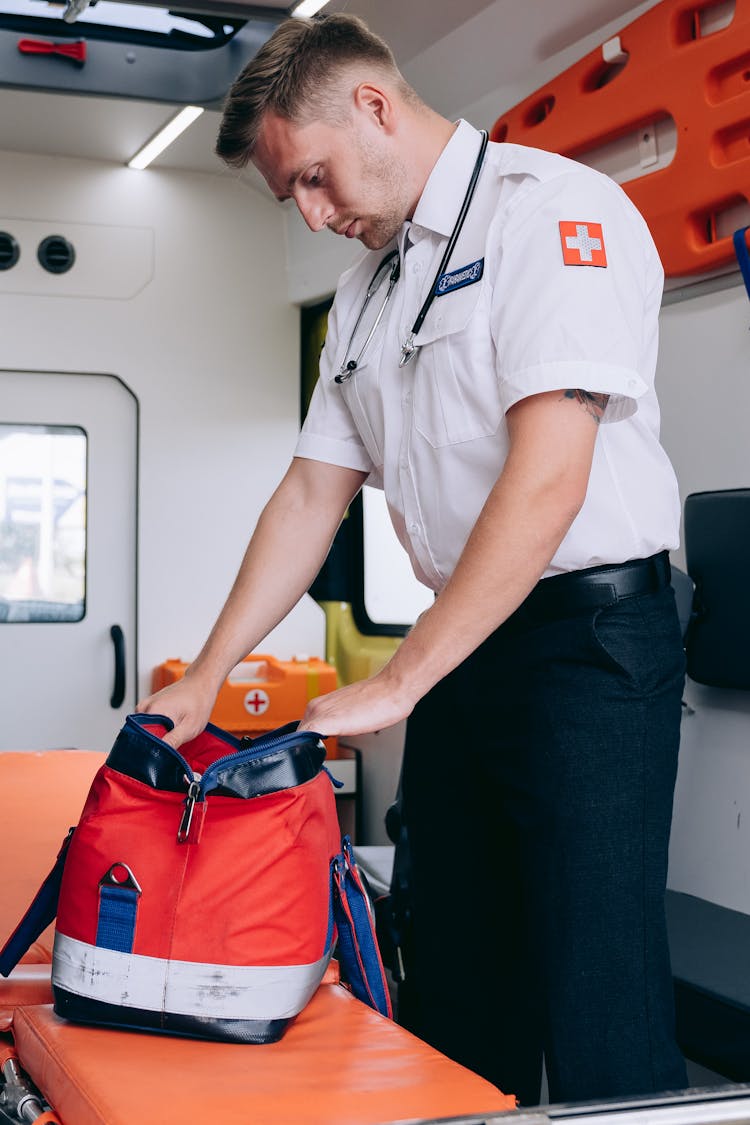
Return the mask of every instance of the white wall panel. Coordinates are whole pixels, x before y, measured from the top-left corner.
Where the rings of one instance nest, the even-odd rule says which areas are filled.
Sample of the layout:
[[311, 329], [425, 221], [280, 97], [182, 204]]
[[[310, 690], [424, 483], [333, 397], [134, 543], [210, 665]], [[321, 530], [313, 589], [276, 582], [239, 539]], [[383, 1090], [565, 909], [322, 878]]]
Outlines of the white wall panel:
[[[276, 205], [228, 177], [153, 170], [138, 173], [112, 164], [6, 153], [0, 155], [0, 192], [4, 213], [34, 224], [51, 216], [70, 227], [133, 228], [133, 246], [144, 229], [153, 232], [153, 280], [129, 299], [111, 299], [112, 275], [121, 267], [101, 239], [86, 297], [4, 294], [0, 300], [0, 366], [8, 368], [111, 373], [120, 376], [139, 398], [141, 427], [139, 664], [144, 688], [152, 667], [168, 657], [192, 660], [223, 601], [264, 502], [284, 472], [294, 446], [298, 419], [298, 313], [288, 300], [282, 215]], [[270, 638], [265, 649], [284, 657], [298, 650], [323, 655], [322, 615], [308, 598], [286, 625]]]

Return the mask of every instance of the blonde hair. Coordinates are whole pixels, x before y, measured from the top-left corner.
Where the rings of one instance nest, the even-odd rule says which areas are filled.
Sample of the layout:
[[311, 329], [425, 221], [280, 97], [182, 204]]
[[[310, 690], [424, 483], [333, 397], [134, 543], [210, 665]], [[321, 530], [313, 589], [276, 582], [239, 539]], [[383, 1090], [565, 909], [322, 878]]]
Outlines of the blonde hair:
[[280, 25], [254, 58], [245, 67], [230, 89], [225, 102], [215, 151], [230, 167], [243, 168], [250, 160], [265, 113], [269, 111], [296, 123], [303, 124], [316, 120], [343, 123], [346, 119], [342, 82], [346, 69], [357, 63], [366, 62], [383, 71], [395, 84], [399, 92], [409, 103], [422, 105], [421, 101], [400, 73], [390, 48], [357, 17], [338, 14], [306, 19], [290, 18]]

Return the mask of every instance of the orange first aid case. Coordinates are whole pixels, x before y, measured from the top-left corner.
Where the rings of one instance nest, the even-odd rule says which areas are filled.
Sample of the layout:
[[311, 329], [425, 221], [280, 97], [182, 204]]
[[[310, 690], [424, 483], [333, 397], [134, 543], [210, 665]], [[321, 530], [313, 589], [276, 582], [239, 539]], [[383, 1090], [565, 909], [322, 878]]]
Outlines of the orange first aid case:
[[[285, 662], [266, 654], [251, 654], [232, 670], [220, 690], [210, 717], [211, 722], [235, 735], [255, 737], [301, 718], [309, 700], [334, 690], [337, 686], [336, 669], [317, 657], [300, 657]], [[189, 665], [177, 659], [169, 659], [153, 670], [152, 690], [156, 691], [181, 679]], [[337, 757], [337, 739], [329, 738], [326, 742], [328, 758]]]

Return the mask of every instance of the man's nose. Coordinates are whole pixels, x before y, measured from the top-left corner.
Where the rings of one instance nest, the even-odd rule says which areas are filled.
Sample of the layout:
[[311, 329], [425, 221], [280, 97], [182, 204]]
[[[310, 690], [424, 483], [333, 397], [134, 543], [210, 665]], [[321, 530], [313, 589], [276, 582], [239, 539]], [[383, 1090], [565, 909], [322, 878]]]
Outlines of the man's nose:
[[328, 222], [333, 216], [333, 211], [327, 201], [301, 193], [295, 197], [295, 201], [302, 216], [311, 231], [317, 232], [325, 228]]

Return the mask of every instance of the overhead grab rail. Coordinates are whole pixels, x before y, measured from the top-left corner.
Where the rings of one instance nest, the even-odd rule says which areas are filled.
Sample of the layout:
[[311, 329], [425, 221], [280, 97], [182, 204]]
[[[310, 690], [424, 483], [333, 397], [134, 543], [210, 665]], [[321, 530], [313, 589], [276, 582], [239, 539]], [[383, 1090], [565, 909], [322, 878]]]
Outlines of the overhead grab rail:
[[[648, 222], [669, 277], [707, 273], [732, 263], [735, 252], [733, 228], [750, 222], [750, 0], [663, 0], [616, 35], [499, 118], [492, 129], [491, 140], [526, 144], [581, 159], [628, 136], [638, 139], [641, 172], [622, 185]], [[673, 156], [665, 167], [658, 157], [656, 143], [660, 129], [672, 132]]]

